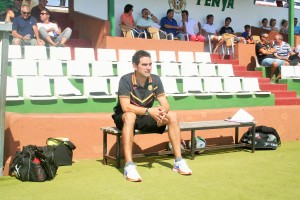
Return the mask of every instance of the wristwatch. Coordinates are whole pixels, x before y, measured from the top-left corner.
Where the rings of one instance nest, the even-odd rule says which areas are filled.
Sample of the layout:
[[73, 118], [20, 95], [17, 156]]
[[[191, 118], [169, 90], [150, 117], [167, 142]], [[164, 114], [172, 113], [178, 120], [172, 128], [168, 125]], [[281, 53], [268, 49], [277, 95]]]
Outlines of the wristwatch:
[[147, 108], [145, 112], [146, 117], [148, 114], [149, 116], [149, 109], [151, 108]]

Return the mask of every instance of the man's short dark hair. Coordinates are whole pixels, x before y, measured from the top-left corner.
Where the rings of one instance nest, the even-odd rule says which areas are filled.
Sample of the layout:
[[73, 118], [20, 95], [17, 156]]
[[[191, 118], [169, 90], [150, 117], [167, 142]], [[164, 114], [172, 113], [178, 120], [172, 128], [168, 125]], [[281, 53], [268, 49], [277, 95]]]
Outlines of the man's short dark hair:
[[263, 18], [262, 21], [262, 23], [267, 20], [267, 18]]
[[207, 15], [206, 19], [208, 20], [209, 19], [212, 17], [215, 17], [211, 14]]
[[167, 12], [167, 16], [170, 12], [174, 12], [174, 10], [173, 9], [168, 9]]
[[287, 20], [283, 19], [281, 23], [281, 25], [282, 25], [287, 22], [289, 22]]
[[183, 10], [182, 13], [182, 14], [185, 13], [188, 17], [189, 14], [187, 10]]
[[260, 38], [266, 37], [267, 34], [268, 36], [268, 34], [264, 32], [265, 33], [261, 33]]
[[132, 59], [132, 63], [137, 64], [135, 65], [139, 65], [140, 61], [140, 58], [143, 57], [150, 57], [151, 59], [151, 56], [149, 52], [142, 50], [137, 51], [133, 56]]
[[226, 16], [225, 21], [230, 20], [231, 23], [232, 19], [229, 17], [227, 17]]
[[149, 10], [147, 8], [143, 8], [141, 12], [142, 13], [144, 12], [142, 11]]
[[133, 5], [129, 4], [125, 5], [124, 9], [124, 13], [128, 13], [133, 9]]
[[244, 29], [250, 28], [250, 24], [249, 26], [248, 24], [244, 26]]

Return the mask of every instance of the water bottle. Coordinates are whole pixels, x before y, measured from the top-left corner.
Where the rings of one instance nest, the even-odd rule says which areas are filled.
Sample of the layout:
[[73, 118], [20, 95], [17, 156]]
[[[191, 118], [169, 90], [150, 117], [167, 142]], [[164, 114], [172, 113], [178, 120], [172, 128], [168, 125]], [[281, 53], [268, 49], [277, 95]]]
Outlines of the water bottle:
[[53, 32], [54, 38], [57, 38], [58, 36], [57, 32]]
[[31, 34], [27, 34], [26, 37], [27, 35], [28, 40], [31, 39]]
[[41, 182], [42, 182], [46, 180], [46, 177], [45, 170], [42, 168], [40, 160], [38, 158], [34, 158], [33, 161], [34, 164], [33, 169], [34, 167], [36, 181]]

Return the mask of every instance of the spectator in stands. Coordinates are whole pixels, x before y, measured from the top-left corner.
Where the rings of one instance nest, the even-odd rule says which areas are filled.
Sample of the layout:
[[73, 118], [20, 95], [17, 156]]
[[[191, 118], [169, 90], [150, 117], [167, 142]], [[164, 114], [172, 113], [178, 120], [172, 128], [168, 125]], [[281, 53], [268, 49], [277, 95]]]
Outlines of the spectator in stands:
[[[187, 10], [183, 10], [182, 13], [182, 21], [179, 22], [179, 25], [182, 30], [182, 32], [188, 35], [190, 41], [197, 41], [202, 42], [204, 41], [204, 37], [201, 34], [201, 24], [200, 22], [196, 22], [194, 19], [189, 17], [189, 14]], [[196, 24], [198, 27], [199, 32], [197, 33], [195, 33], [194, 28]]]
[[182, 30], [179, 25], [178, 27], [177, 21], [173, 18], [174, 16], [174, 11], [173, 9], [169, 9], [167, 12], [167, 16], [162, 18], [160, 22], [161, 28], [161, 30], [165, 31], [168, 35], [169, 34], [171, 33], [174, 37], [179, 39], [180, 40], [184, 40], [184, 35], [182, 34], [181, 33]]
[[25, 4], [29, 5], [30, 9], [30, 10], [37, 5], [35, 1], [33, 0], [23, 0], [23, 1], [22, 5], [26, 5]]
[[275, 36], [274, 42], [274, 47], [276, 51], [274, 54], [275, 57], [277, 58], [285, 61], [286, 62], [282, 64], [284, 65], [289, 65], [290, 63], [289, 56], [296, 54], [292, 51], [292, 50], [289, 44], [288, 43], [283, 41], [283, 39], [282, 35], [279, 34]]
[[135, 25], [134, 19], [132, 14], [133, 12], [133, 6], [130, 4], [126, 4], [128, 5], [125, 5], [123, 14], [120, 17], [120, 23], [121, 25], [125, 25], [130, 27], [132, 28], [136, 28]]
[[225, 21], [225, 25], [221, 28], [219, 32], [221, 36], [222, 35], [225, 33], [231, 34], [235, 36], [234, 38], [234, 42], [246, 43], [245, 38], [243, 37], [237, 37], [233, 29], [231, 29], [233, 28], [229, 26], [232, 20], [230, 17], [226, 17]]
[[42, 22], [37, 24], [38, 29], [41, 36], [45, 42], [53, 46], [64, 46], [66, 42], [70, 37], [72, 32], [71, 28], [67, 27], [62, 33], [61, 30], [56, 23], [53, 23], [49, 21], [50, 15], [50, 13], [48, 9], [46, 7], [44, 10], [43, 8], [40, 14], [42, 16], [40, 17]]
[[244, 26], [244, 30], [246, 30], [241, 34], [243, 38], [244, 36], [245, 40], [247, 40], [251, 39], [251, 29], [250, 24], [249, 26], [248, 24]]
[[279, 33], [289, 34], [288, 33], [288, 21], [284, 19], [283, 19], [281, 23], [281, 27], [282, 26], [279, 31]]
[[156, 16], [151, 13], [147, 8], [143, 8], [141, 13], [142, 15], [142, 17], [137, 20], [136, 24], [137, 28], [141, 30], [145, 30], [149, 37], [150, 39], [150, 36], [147, 30], [150, 27], [159, 27], [158, 22], [159, 24], [159, 20], [156, 17]]
[[278, 28], [276, 26], [276, 19], [272, 18], [270, 20], [270, 29], [274, 31], [278, 32]]
[[12, 25], [12, 31], [13, 39], [12, 44], [15, 45], [45, 45], [44, 41], [40, 39], [39, 34], [36, 23], [36, 20], [31, 16], [30, 15], [29, 8], [30, 10], [29, 6], [25, 5], [21, 8], [21, 15], [16, 17], [15, 18]]
[[271, 30], [269, 26], [268, 25], [268, 19], [267, 18], [263, 18], [262, 20], [262, 24], [261, 28], [267, 30]]
[[[41, 22], [40, 14], [43, 8], [44, 9], [45, 9], [48, 2], [47, 0], [39, 0], [39, 4], [31, 9], [31, 15], [38, 21], [36, 22]], [[51, 23], [54, 19], [53, 17], [50, 12], [50, 19], [49, 19]]]
[[207, 21], [202, 27], [202, 32], [205, 37], [205, 40], [208, 41], [208, 40], [212, 41], [214, 45], [213, 52], [214, 53], [216, 53], [221, 45], [222, 45], [223, 41], [222, 36], [219, 36], [219, 33], [216, 27], [213, 23], [214, 19], [214, 16], [211, 14], [210, 14], [206, 16]]
[[[132, 150], [134, 134], [134, 128], [144, 132], [157, 133], [164, 133], [167, 124], [168, 126], [168, 135], [172, 144], [175, 160], [173, 170], [183, 175], [189, 175], [193, 174], [181, 156], [180, 142], [181, 142], [180, 130], [176, 113], [174, 111], [170, 111], [170, 107], [164, 92], [163, 86], [159, 76], [151, 74], [152, 64], [150, 53], [140, 50], [135, 53], [132, 58], [133, 67], [135, 71], [121, 77], [119, 84], [118, 95], [118, 102], [114, 110], [114, 115], [112, 116], [117, 127], [122, 130], [122, 135], [125, 161], [124, 176], [128, 181], [138, 182], [142, 181], [141, 177], [137, 171], [132, 159]], [[155, 97], [160, 105], [152, 108]]]
[[5, 13], [4, 11], [3, 16], [5, 16], [4, 20], [6, 21], [4, 22], [11, 23], [15, 17], [20, 15], [21, 13], [22, 0], [14, 0], [14, 1], [13, 5], [7, 4], [6, 8], [5, 9]]
[[271, 79], [271, 83], [276, 83], [280, 77], [281, 76], [279, 76], [274, 79], [273, 78], [273, 77], [278, 69], [278, 68], [282, 66], [284, 62], [284, 60], [277, 59], [274, 55], [274, 53], [277, 51], [270, 45], [269, 36], [267, 33], [262, 33], [260, 37], [260, 42], [256, 43], [255, 51], [256, 49], [256, 55], [258, 59], [259, 64], [263, 66], [264, 67], [271, 67], [270, 78]]
[[298, 18], [294, 18], [294, 34], [299, 35], [300, 33], [300, 26], [297, 26], [298, 22]]

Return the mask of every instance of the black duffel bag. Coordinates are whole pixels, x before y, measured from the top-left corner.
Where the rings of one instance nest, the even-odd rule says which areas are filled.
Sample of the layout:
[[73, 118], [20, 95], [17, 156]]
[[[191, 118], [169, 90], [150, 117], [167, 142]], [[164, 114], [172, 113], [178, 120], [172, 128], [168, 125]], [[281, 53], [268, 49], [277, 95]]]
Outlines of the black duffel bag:
[[56, 162], [58, 166], [65, 166], [72, 165], [73, 151], [76, 147], [72, 142], [68, 140], [64, 140], [59, 138], [48, 138], [47, 140], [47, 144], [46, 148], [51, 151], [53, 151]]

